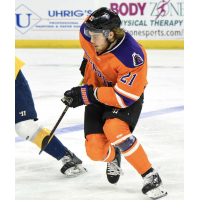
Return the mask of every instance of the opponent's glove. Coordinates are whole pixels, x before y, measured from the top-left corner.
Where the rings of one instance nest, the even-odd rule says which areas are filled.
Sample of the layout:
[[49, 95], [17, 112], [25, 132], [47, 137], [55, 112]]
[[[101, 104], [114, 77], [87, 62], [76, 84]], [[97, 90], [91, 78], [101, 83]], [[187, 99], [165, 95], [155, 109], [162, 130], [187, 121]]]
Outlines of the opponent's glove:
[[83, 59], [82, 63], [79, 69], [83, 77], [84, 77], [85, 70], [88, 60], [87, 59]]
[[[67, 99], [68, 98], [70, 97], [73, 98], [73, 101], [70, 106], [74, 108], [83, 105], [87, 105], [99, 102], [97, 98], [96, 93], [98, 88], [97, 87], [94, 91], [93, 89], [93, 85], [89, 85], [89, 87], [86, 83], [86, 85], [79, 87], [80, 86], [76, 87], [72, 88], [72, 89], [65, 92], [64, 95], [66, 98], [61, 99], [63, 100], [61, 101], [67, 105], [68, 102]], [[64, 99], [65, 99], [67, 100], [65, 101]]]

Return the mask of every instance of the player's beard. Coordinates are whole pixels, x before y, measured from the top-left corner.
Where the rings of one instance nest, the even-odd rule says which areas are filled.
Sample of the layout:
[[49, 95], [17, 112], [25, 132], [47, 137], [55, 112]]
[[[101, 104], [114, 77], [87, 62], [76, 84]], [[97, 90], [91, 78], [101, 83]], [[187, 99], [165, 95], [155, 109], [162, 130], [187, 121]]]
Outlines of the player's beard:
[[95, 47], [95, 50], [96, 52], [100, 52], [101, 50], [99, 47]]
[[95, 49], [95, 51], [98, 52], [105, 51], [107, 47], [108, 43], [107, 45], [107, 41], [104, 45], [95, 47], [94, 45]]

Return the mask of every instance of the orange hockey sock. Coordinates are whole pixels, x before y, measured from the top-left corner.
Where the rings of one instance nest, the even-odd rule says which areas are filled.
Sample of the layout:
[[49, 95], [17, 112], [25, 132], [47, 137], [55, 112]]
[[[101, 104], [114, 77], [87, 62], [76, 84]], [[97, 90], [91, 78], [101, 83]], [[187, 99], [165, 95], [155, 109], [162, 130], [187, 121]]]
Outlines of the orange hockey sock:
[[112, 143], [116, 146], [119, 147], [126, 160], [137, 170], [139, 174], [143, 174], [148, 171], [151, 167], [151, 163], [150, 163], [144, 150], [141, 145], [136, 138], [131, 133], [129, 128], [129, 124], [119, 119], [115, 118], [110, 118], [108, 119], [107, 119], [105, 124], [103, 128], [106, 136], [110, 141]]

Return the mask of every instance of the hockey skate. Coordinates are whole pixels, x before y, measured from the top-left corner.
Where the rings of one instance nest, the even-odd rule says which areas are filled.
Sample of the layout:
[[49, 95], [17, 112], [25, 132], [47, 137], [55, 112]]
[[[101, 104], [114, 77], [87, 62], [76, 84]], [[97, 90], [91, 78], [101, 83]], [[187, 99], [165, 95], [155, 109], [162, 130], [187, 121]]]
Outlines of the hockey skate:
[[153, 170], [155, 171], [151, 172], [144, 177], [144, 184], [142, 190], [143, 194], [148, 195], [151, 199], [156, 200], [154, 199], [158, 199], [167, 195], [167, 193], [162, 184], [162, 181], [157, 171]]
[[69, 177], [74, 177], [84, 173], [88, 171], [82, 166], [82, 161], [73, 153], [72, 153], [69, 149], [61, 160], [63, 164], [63, 166], [60, 171], [64, 174], [68, 176]]
[[115, 157], [113, 161], [107, 163], [107, 167], [106, 172], [108, 181], [112, 184], [116, 184], [118, 181], [120, 177], [120, 175], [123, 175], [124, 174], [121, 168], [120, 169], [121, 163], [121, 153], [119, 148], [115, 147], [114, 146], [115, 150], [115, 154], [116, 153]]

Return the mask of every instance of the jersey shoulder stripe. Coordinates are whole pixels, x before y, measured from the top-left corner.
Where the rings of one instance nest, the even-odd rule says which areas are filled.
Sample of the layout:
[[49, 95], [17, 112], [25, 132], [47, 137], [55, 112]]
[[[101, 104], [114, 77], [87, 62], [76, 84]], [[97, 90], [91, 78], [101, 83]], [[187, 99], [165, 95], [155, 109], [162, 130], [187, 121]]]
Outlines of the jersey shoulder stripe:
[[116, 58], [120, 60], [125, 66], [129, 68], [133, 68], [138, 67], [144, 64], [145, 60], [144, 54], [141, 47], [130, 34], [126, 32], [125, 38], [118, 48], [116, 48], [112, 51], [109, 52], [113, 54], [114, 54]]

